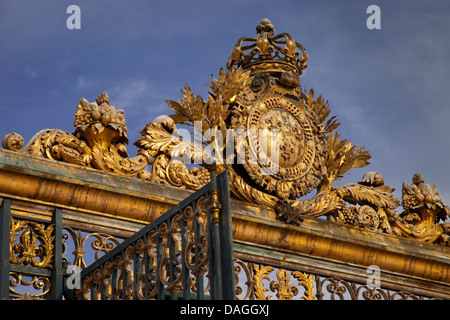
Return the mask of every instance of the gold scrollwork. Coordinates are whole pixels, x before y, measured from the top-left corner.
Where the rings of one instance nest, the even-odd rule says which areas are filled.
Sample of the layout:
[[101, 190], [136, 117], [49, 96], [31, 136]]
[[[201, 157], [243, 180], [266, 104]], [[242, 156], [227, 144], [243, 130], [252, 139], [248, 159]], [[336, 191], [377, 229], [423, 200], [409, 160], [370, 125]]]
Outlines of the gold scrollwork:
[[[239, 259], [235, 259], [236, 295], [239, 300], [253, 299], [262, 300], [268, 300], [274, 298], [266, 293], [270, 291], [276, 293], [276, 298], [288, 300], [292, 299], [311, 300], [406, 300], [421, 300], [428, 299], [427, 297], [400, 290], [377, 287], [370, 287], [364, 283], [359, 283], [338, 278], [318, 275], [313, 273], [308, 275], [304, 272], [298, 270], [290, 271], [283, 268], [278, 268], [268, 265], [259, 264]], [[303, 296], [299, 297], [299, 292], [303, 292]], [[293, 276], [298, 282], [292, 281]], [[239, 276], [244, 276], [244, 279], [240, 279]]]
[[[39, 276], [25, 275], [20, 273], [14, 272], [10, 272], [9, 291], [9, 295], [10, 299], [17, 300], [29, 300], [42, 299], [44, 295], [50, 291], [50, 279], [46, 277]], [[30, 291], [23, 293], [23, 288], [27, 287], [31, 286], [36, 292], [32, 292]], [[14, 288], [21, 288], [20, 292]], [[30, 280], [26, 280], [25, 277], [30, 278]]]
[[15, 219], [11, 216], [10, 235], [10, 262], [16, 264], [22, 264], [45, 268], [51, 268], [54, 254], [54, 243], [53, 245], [54, 237], [53, 233], [54, 229], [53, 223], [47, 226], [33, 221]]
[[173, 225], [174, 221], [178, 219], [180, 215], [175, 215], [173, 219], [171, 228], [168, 228], [166, 223], [161, 223], [159, 230], [161, 241], [161, 246], [163, 254], [160, 265], [159, 272], [159, 277], [161, 282], [165, 287], [167, 291], [176, 293], [182, 289], [181, 279], [182, 281], [181, 254], [181, 242], [180, 231], [175, 224]]
[[[250, 262], [246, 263], [240, 259], [235, 258], [235, 267], [234, 265], [235, 273], [235, 280], [236, 296], [237, 300], [246, 300], [251, 298], [254, 289], [255, 282], [253, 278], [253, 264]], [[245, 282], [241, 281], [240, 275], [243, 270]], [[245, 293], [243, 287], [246, 288]]]
[[317, 276], [317, 299], [320, 300], [392, 300], [425, 300], [426, 297], [404, 291], [389, 290], [389, 289], [377, 287], [370, 287], [365, 284], [361, 284], [354, 282], [332, 277], [323, 277]]
[[[267, 280], [270, 281], [269, 287], [272, 292], [276, 292], [276, 297], [280, 300], [292, 300], [294, 296], [298, 295], [300, 286], [304, 289], [304, 295], [299, 299], [306, 300], [315, 300], [314, 289], [314, 275], [311, 274], [308, 276], [304, 273], [300, 271], [295, 271], [289, 272], [283, 268], [279, 268], [276, 272], [276, 280], [271, 280], [270, 274], [275, 270], [272, 266], [257, 265], [253, 264], [253, 270], [254, 290], [255, 298], [259, 300], [270, 300], [272, 296], [266, 294], [269, 289], [265, 287], [263, 280]], [[291, 275], [298, 280], [297, 284], [291, 283]]]
[[94, 260], [98, 260], [100, 253], [106, 253], [110, 251], [118, 245], [121, 241], [115, 237], [109, 234], [95, 232], [85, 235], [79, 230], [75, 230], [70, 227], [66, 226], [62, 228], [64, 229], [63, 237], [63, 241], [65, 248], [69, 247], [68, 241], [70, 236], [72, 240], [74, 248], [72, 253], [74, 257], [72, 264], [84, 269], [86, 267], [85, 256], [87, 248], [85, 248], [89, 241], [89, 240], [93, 240], [90, 243], [90, 248], [93, 249], [94, 256]]

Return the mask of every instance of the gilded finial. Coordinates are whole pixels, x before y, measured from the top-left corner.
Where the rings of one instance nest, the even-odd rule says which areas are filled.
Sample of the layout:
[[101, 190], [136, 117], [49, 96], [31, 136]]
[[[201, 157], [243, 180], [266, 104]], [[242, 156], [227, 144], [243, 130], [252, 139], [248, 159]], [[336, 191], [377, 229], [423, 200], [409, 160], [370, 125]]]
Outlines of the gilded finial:
[[103, 104], [103, 103], [107, 103], [105, 104], [109, 105], [109, 97], [107, 93], [105, 92], [101, 93], [97, 98], [96, 101], [99, 106]]
[[269, 19], [265, 18], [263, 18], [260, 22], [258, 26], [256, 28], [257, 34], [266, 34], [270, 36], [271, 37], [275, 34], [275, 30], [273, 25]]

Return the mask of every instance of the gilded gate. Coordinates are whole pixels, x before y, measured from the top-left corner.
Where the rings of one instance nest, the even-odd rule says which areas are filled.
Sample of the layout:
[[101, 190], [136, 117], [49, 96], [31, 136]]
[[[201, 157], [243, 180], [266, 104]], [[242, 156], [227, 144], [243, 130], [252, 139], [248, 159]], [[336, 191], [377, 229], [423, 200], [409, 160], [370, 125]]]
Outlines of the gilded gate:
[[[367, 166], [371, 157], [369, 152], [340, 137], [336, 115], [332, 117], [330, 104], [312, 90], [304, 92], [299, 80], [309, 60], [306, 50], [287, 33], [277, 34], [269, 19], [263, 19], [257, 27], [257, 37], [243, 37], [236, 42], [225, 68], [210, 83], [207, 99], [194, 94], [186, 84], [179, 101], [166, 100], [174, 114], [157, 118], [140, 131], [141, 137], [133, 144], [138, 147], [137, 156], [131, 157], [127, 153], [128, 135], [124, 112], [111, 106], [107, 93], [101, 93], [93, 103], [82, 97], [76, 109], [73, 134], [56, 128], [40, 130], [24, 147], [23, 137], [14, 132], [5, 136], [0, 154], [1, 243], [2, 257], [0, 286], [2, 299], [58, 299], [62, 298], [109, 299], [203, 298], [274, 299], [448, 299], [450, 290], [449, 208], [442, 202], [436, 187], [427, 183], [419, 172], [412, 179], [412, 183], [402, 183], [402, 199], [396, 199], [380, 173], [369, 171], [356, 183], [339, 186], [333, 184], [350, 170]], [[66, 287], [70, 266], [82, 268], [82, 287], [73, 291]], [[199, 204], [196, 196], [210, 198], [217, 189], [217, 201]], [[220, 276], [224, 271], [235, 282], [226, 284]], [[230, 223], [216, 223], [223, 217], [230, 217]], [[224, 176], [227, 182], [217, 184], [216, 178]], [[229, 263], [225, 270], [216, 267]]]

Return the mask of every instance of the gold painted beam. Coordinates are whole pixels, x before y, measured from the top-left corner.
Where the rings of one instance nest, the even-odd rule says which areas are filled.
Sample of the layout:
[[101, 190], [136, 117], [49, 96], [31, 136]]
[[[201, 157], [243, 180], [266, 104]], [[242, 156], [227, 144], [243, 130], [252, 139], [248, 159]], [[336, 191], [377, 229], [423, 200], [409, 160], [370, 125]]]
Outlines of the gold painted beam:
[[22, 199], [26, 199], [70, 209], [79, 209], [146, 222], [150, 222], [189, 195], [191, 191], [181, 190], [136, 179], [102, 172], [73, 165], [4, 150], [0, 150], [0, 194], [7, 197]]
[[233, 211], [233, 239], [274, 251], [294, 252], [300, 255], [326, 259], [328, 261], [333, 260], [337, 262], [352, 265], [365, 266], [376, 265], [380, 267], [382, 271], [387, 271], [433, 281], [437, 284], [446, 286], [450, 293], [450, 248], [438, 245], [422, 243], [377, 232], [368, 231], [320, 219], [306, 218], [300, 226], [287, 225], [268, 218], [269, 214], [264, 217], [258, 217], [239, 214]]

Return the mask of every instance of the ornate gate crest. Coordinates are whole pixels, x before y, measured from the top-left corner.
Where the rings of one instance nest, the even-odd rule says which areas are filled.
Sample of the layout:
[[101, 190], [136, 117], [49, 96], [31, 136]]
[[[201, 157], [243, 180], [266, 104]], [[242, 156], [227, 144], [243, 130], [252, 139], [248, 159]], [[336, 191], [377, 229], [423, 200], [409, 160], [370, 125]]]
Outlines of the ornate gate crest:
[[[299, 84], [299, 76], [306, 67], [307, 54], [303, 47], [294, 41], [290, 35], [285, 33], [274, 36], [275, 30], [268, 19], [263, 19], [257, 27], [257, 38], [241, 38], [236, 44], [232, 54], [227, 64], [228, 69], [242, 68], [249, 71], [253, 81], [238, 94], [231, 112], [231, 129], [244, 129], [248, 134], [247, 148], [246, 152], [247, 158], [244, 167], [249, 177], [259, 190], [283, 199], [295, 199], [311, 192], [320, 184], [324, 169], [326, 153], [324, 127], [318, 123], [317, 119], [305, 102], [305, 97]], [[275, 130], [278, 134], [276, 149], [276, 164], [261, 150], [261, 140], [271, 140], [264, 137], [259, 137], [257, 133], [261, 134], [261, 129], [269, 134]], [[261, 168], [269, 167], [272, 175], [264, 175]], [[258, 159], [258, 163], [249, 163], [251, 159]]]
[[[282, 96], [274, 96], [271, 84], [267, 83], [265, 88], [267, 92], [253, 101], [241, 101], [241, 95], [236, 99], [236, 103], [241, 105], [233, 110], [231, 117], [231, 129], [238, 129], [244, 127], [248, 135], [246, 155], [248, 159], [243, 165], [249, 176], [262, 191], [273, 194], [282, 199], [290, 198], [294, 199], [307, 194], [312, 191], [320, 184], [325, 162], [325, 138], [322, 127], [317, 126], [311, 113], [307, 111], [307, 106], [299, 101], [294, 101]], [[273, 148], [263, 148], [260, 143], [273, 140], [268, 137], [261, 137], [264, 133], [268, 135], [273, 134], [277, 133], [277, 145]], [[278, 153], [273, 157], [269, 157], [264, 151], [274, 150]], [[258, 159], [256, 163], [251, 163], [250, 159]], [[269, 81], [270, 79], [263, 80], [260, 76], [258, 81]], [[270, 169], [264, 172], [263, 168]], [[270, 160], [274, 157], [275, 161]]]
[[[110, 105], [106, 93], [99, 96], [94, 103], [82, 98], [75, 114], [75, 132], [71, 134], [57, 129], [43, 129], [22, 149], [23, 139], [16, 133], [7, 134], [3, 141], [3, 148], [128, 176], [181, 188], [196, 190], [209, 182], [209, 170], [229, 171], [231, 192], [235, 198], [267, 206], [274, 210], [278, 219], [287, 223], [299, 223], [303, 216], [315, 217], [326, 216], [328, 220], [426, 242], [448, 245], [449, 223], [439, 223], [447, 218], [450, 210], [442, 202], [434, 186], [426, 185], [422, 177], [415, 176], [413, 185], [403, 185], [403, 212], [398, 213], [394, 210], [402, 203], [392, 195], [394, 188], [384, 184], [382, 175], [375, 172], [367, 172], [358, 183], [334, 187], [333, 182], [340, 179], [349, 169], [367, 166], [371, 155], [363, 147], [358, 148], [340, 137], [336, 130], [339, 126], [335, 116], [330, 116], [330, 106], [321, 96], [315, 97], [312, 89], [306, 94], [300, 84], [300, 76], [305, 68], [308, 57], [306, 50], [287, 33], [276, 34], [269, 20], [263, 19], [257, 27], [257, 38], [244, 37], [238, 40], [224, 69], [220, 70], [218, 79], [212, 79], [207, 100], [192, 93], [187, 85], [179, 101], [166, 100], [174, 115], [157, 118], [140, 131], [142, 137], [133, 143], [140, 149], [135, 157], [130, 158], [126, 151], [127, 133], [123, 112]], [[191, 140], [181, 138], [180, 130], [185, 124], [196, 129]], [[233, 145], [235, 156], [243, 151], [245, 158], [241, 163], [226, 154], [227, 147]], [[237, 143], [240, 138], [229, 133], [245, 132], [244, 143]], [[274, 134], [278, 138], [270, 148], [264, 145]], [[201, 166], [189, 168], [180, 158]], [[316, 194], [308, 200], [301, 199], [316, 190]], [[221, 135], [205, 135], [209, 132], [221, 132]]]

